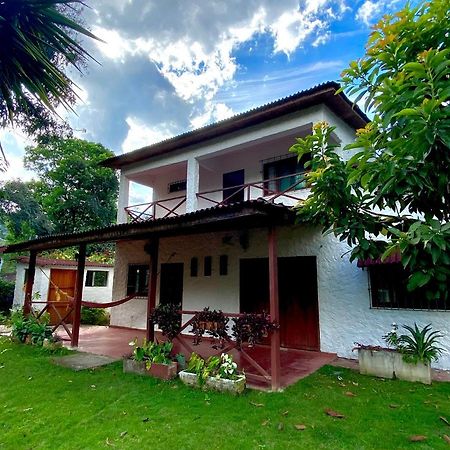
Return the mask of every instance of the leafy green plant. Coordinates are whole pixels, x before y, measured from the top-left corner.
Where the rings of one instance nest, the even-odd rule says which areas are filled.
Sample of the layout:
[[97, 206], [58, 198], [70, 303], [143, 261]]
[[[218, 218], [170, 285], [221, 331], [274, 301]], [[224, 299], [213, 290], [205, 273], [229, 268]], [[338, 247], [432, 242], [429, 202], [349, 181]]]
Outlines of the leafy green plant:
[[233, 360], [232, 356], [224, 353], [220, 356], [212, 356], [207, 359], [206, 360], [196, 353], [192, 353], [186, 369], [186, 371], [197, 375], [199, 385], [204, 385], [208, 377], [215, 377], [217, 378], [235, 380], [239, 375], [237, 365]]
[[23, 314], [21, 310], [14, 310], [11, 315], [10, 322], [12, 326], [12, 336], [22, 343], [26, 342], [29, 337], [32, 344], [42, 346], [45, 339], [52, 341], [53, 339], [52, 330], [49, 324], [50, 318], [48, 314], [44, 314], [38, 319], [33, 315], [26, 317]]
[[169, 364], [172, 362], [171, 353], [174, 345], [170, 342], [166, 342], [160, 343], [150, 342], [144, 339], [143, 344], [139, 346], [136, 339], [128, 344], [133, 347], [133, 359], [141, 362], [145, 362], [148, 370], [153, 363], [162, 364]]
[[110, 319], [109, 314], [102, 308], [92, 308], [82, 307], [81, 314], [81, 324], [90, 325], [96, 325], [105, 326], [109, 325]]
[[181, 304], [172, 304], [159, 304], [153, 311], [151, 315], [150, 319], [153, 323], [158, 325], [163, 335], [167, 337], [171, 341], [180, 333], [181, 327], [181, 314], [180, 312], [181, 308]]
[[427, 364], [433, 361], [437, 361], [443, 350], [438, 344], [443, 335], [438, 331], [432, 331], [431, 323], [421, 329], [414, 322], [414, 327], [403, 325], [403, 326], [410, 334], [403, 334], [398, 337], [397, 348], [404, 356], [405, 361], [416, 363], [421, 362]]
[[6, 313], [10, 310], [13, 300], [15, 284], [14, 282], [11, 282], [4, 279], [0, 278], [0, 312]]

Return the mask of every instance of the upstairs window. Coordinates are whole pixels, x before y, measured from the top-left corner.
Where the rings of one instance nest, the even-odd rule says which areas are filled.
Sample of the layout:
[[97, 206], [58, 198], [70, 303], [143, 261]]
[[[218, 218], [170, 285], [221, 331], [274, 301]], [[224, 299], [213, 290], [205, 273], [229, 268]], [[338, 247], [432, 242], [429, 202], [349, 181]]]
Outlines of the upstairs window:
[[85, 286], [90, 287], [106, 287], [108, 283], [108, 271], [87, 270], [86, 277]]
[[369, 266], [370, 289], [371, 295], [371, 306], [375, 308], [396, 309], [438, 310], [450, 310], [450, 302], [443, 299], [433, 300], [428, 300], [425, 293], [426, 289], [419, 289], [409, 292], [407, 286], [409, 273], [404, 269], [402, 264], [382, 264]]
[[171, 193], [175, 193], [179, 192], [186, 191], [187, 181], [185, 180], [180, 180], [168, 184], [168, 192]]
[[264, 185], [265, 195], [269, 195], [274, 192], [282, 192], [288, 190], [292, 187], [294, 189], [300, 189], [306, 187], [306, 183], [304, 182], [305, 162], [310, 159], [310, 155], [305, 155], [299, 162], [296, 156], [288, 155], [284, 155], [282, 156], [263, 161], [263, 174], [264, 180], [268, 180]]
[[128, 269], [127, 295], [148, 296], [149, 265], [130, 265]]

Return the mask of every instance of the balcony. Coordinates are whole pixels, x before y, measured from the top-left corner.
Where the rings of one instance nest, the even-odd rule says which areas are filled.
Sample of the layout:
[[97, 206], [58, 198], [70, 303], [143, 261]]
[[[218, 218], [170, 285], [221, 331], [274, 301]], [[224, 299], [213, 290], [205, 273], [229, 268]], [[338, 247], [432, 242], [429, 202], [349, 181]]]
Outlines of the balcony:
[[[226, 188], [214, 189], [196, 193], [197, 209], [201, 209], [261, 198], [272, 203], [281, 203], [287, 206], [294, 206], [301, 200], [305, 198], [304, 189], [306, 186], [304, 172], [297, 173], [255, 182], [252, 182]], [[162, 218], [178, 216], [186, 213], [186, 195], [179, 196], [125, 207], [125, 211], [128, 217], [128, 223], [134, 223]]]

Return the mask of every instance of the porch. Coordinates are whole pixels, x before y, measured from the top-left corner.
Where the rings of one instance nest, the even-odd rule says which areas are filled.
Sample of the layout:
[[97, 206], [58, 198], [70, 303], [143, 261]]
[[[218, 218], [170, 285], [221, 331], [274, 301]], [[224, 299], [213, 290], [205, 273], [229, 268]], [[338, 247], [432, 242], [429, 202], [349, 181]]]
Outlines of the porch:
[[[117, 358], [131, 355], [131, 349], [128, 343], [137, 337], [140, 341], [145, 337], [146, 331], [138, 329], [94, 326], [81, 326], [78, 347], [79, 351]], [[332, 363], [336, 358], [336, 354], [313, 351], [280, 348], [280, 387], [285, 388], [310, 375], [324, 365]], [[270, 374], [271, 370], [271, 350], [269, 345], [257, 345], [253, 347], [245, 347], [245, 352]], [[229, 352], [240, 367], [248, 374], [257, 375], [255, 369], [242, 355], [238, 350], [234, 349]], [[190, 356], [186, 350], [186, 344], [192, 346], [193, 337], [189, 335], [181, 335], [174, 343], [174, 353], [183, 353], [186, 358]], [[211, 344], [206, 337], [199, 345], [193, 347], [195, 351], [206, 357], [218, 352], [210, 346]], [[56, 334], [64, 340], [66, 346], [70, 347], [69, 335], [61, 328]], [[250, 387], [259, 389], [268, 388], [266, 384], [253, 380], [248, 383]], [[165, 340], [157, 331], [156, 340]], [[185, 345], [181, 345], [178, 339], [182, 341]]]

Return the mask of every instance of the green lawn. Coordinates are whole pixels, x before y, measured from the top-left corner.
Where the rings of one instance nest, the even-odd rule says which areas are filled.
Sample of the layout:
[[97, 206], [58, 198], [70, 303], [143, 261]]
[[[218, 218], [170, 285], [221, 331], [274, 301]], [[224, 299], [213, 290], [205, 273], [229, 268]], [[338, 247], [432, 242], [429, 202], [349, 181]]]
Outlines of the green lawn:
[[[351, 449], [450, 448], [443, 436], [450, 435], [450, 427], [440, 417], [450, 418], [450, 383], [436, 383], [431, 387], [397, 381], [388, 381], [362, 376], [352, 371], [328, 366], [282, 393], [266, 393], [251, 391], [239, 398], [187, 388], [177, 382], [164, 382], [123, 373], [119, 363], [92, 371], [75, 372], [51, 364], [49, 355], [36, 348], [13, 344], [0, 337], [0, 449], [78, 448], [83, 449], [105, 448], [200, 449], [270, 449], [310, 448]], [[342, 420], [328, 416], [323, 411], [328, 408], [346, 415]], [[411, 435], [423, 435], [428, 438], [422, 442], [410, 442]], [[296, 424], [306, 425], [303, 431], [295, 429]]]

